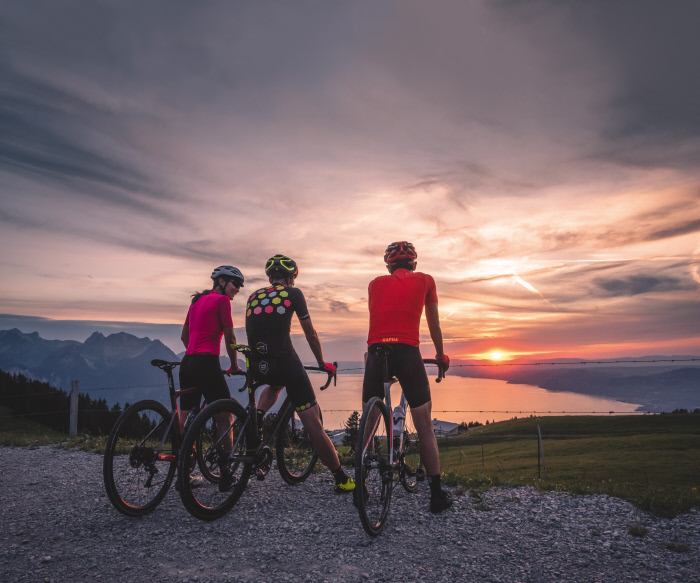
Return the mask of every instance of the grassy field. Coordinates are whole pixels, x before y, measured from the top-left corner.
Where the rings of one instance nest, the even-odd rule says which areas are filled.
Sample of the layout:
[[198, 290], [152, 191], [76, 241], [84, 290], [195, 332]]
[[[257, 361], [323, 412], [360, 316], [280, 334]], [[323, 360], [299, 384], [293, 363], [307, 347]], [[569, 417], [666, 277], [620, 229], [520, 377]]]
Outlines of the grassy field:
[[529, 485], [542, 489], [567, 491], [577, 494], [597, 493], [620, 497], [660, 516], [673, 516], [700, 504], [700, 415], [654, 415], [650, 416], [572, 417], [542, 417], [540, 423], [547, 471], [538, 468], [537, 422], [533, 417], [501, 422], [473, 429], [459, 437], [439, 440], [442, 470], [448, 483], [464, 485], [471, 488], [486, 487], [492, 484]]
[[79, 435], [71, 440], [67, 434], [55, 431], [45, 426], [35, 422], [29, 417], [13, 417], [10, 409], [0, 405], [0, 446], [21, 447], [37, 447], [45, 445], [56, 445], [66, 448], [77, 448], [87, 451], [103, 453], [107, 437], [97, 437], [86, 435]]
[[[478, 491], [498, 485], [512, 486], [529, 485], [544, 490], [568, 491], [577, 494], [607, 494], [628, 500], [640, 508], [662, 516], [671, 517], [700, 505], [700, 415], [650, 415], [646, 416], [574, 417], [542, 417], [540, 423], [547, 471], [542, 466], [538, 474], [537, 419], [527, 418], [500, 422], [472, 429], [458, 437], [438, 440], [445, 482]], [[106, 438], [81, 435], [71, 440], [64, 434], [53, 431], [28, 419], [11, 417], [11, 411], [0, 406], [0, 445], [30, 447], [52, 444], [99, 453], [103, 453]]]

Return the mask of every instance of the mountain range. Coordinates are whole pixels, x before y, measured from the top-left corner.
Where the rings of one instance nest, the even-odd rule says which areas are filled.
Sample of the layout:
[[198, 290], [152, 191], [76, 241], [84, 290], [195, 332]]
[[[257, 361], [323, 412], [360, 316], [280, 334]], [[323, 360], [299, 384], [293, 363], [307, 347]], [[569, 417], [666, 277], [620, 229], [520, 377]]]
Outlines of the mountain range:
[[[65, 390], [70, 390], [70, 380], [79, 380], [80, 392], [89, 394], [93, 398], [104, 398], [108, 404], [131, 402], [150, 397], [168, 405], [167, 379], [164, 373], [150, 364], [152, 359], [181, 360], [182, 354], [178, 355], [157, 339], [142, 338], [123, 332], [106, 336], [96, 331], [84, 342], [69, 340], [48, 340], [41, 338], [37, 332], [27, 333], [13, 329], [0, 331], [0, 369], [46, 382]], [[552, 391], [566, 391], [601, 396], [638, 404], [645, 411], [670, 411], [677, 408], [691, 409], [700, 408], [700, 361], [671, 363], [664, 362], [641, 366], [637, 363], [623, 362], [616, 364], [605, 362], [597, 365], [535, 366], [526, 365], [484, 366], [485, 362], [455, 360], [448, 374], [468, 377], [501, 379], [513, 383], [534, 385]], [[363, 362], [339, 362], [339, 370], [362, 374]], [[646, 361], [674, 359], [688, 361], [692, 356], [650, 356], [620, 361]], [[241, 386], [240, 377], [233, 377], [229, 384], [234, 388]], [[229, 366], [227, 358], [222, 357], [222, 369]], [[578, 359], [565, 359], [570, 364]], [[237, 391], [232, 391], [232, 395], [239, 397]], [[435, 370], [429, 369], [431, 377]]]
[[46, 382], [69, 392], [72, 379], [79, 380], [79, 392], [88, 394], [93, 398], [104, 398], [108, 404], [131, 402], [144, 398], [154, 398], [168, 403], [167, 379], [164, 373], [150, 364], [151, 359], [178, 360], [174, 352], [159, 341], [138, 337], [122, 332], [105, 336], [97, 331], [84, 342], [42, 339], [37, 332], [27, 334], [15, 329], [0, 331], [0, 369]]

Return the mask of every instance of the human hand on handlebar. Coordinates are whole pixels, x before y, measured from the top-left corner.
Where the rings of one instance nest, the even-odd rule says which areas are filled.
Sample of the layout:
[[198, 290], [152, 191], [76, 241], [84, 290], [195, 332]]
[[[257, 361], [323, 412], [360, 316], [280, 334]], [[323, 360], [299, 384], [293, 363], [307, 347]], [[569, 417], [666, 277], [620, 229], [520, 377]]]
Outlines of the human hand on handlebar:
[[330, 374], [334, 374], [336, 371], [336, 366], [332, 363], [328, 362], [324, 362], [319, 368]]
[[226, 370], [225, 373], [228, 376], [230, 376], [235, 373], [240, 373], [241, 371], [240, 366], [239, 368], [236, 364], [235, 369], [234, 366], [228, 367], [230, 368]]
[[443, 365], [445, 373], [449, 368], [450, 364], [450, 360], [448, 356], [444, 354], [440, 356], [436, 354], [435, 359]]

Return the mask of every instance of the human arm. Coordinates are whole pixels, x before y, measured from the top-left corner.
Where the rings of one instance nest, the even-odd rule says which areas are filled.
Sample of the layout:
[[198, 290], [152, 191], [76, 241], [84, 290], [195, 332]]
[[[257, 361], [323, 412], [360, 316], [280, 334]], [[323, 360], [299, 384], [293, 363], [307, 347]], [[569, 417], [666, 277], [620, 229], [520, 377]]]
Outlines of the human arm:
[[311, 318], [307, 316], [306, 318], [299, 320], [310, 348], [320, 367], [324, 366], [324, 360], [320, 341], [312, 323]]
[[231, 365], [227, 373], [230, 374], [230, 372], [240, 370], [237, 361], [237, 351], [230, 346], [233, 344], [237, 344], [234, 328], [232, 327], [224, 327], [224, 335], [226, 350], [231, 363]]
[[185, 349], [187, 349], [189, 344], [189, 326], [187, 321], [186, 321], [182, 328], [181, 339], [185, 347]]
[[440, 360], [447, 360], [447, 366], [449, 366], [449, 359], [446, 359], [443, 350], [443, 339], [440, 324], [438, 306], [436, 301], [425, 306], [426, 319], [431, 337], [436, 350], [436, 359]]

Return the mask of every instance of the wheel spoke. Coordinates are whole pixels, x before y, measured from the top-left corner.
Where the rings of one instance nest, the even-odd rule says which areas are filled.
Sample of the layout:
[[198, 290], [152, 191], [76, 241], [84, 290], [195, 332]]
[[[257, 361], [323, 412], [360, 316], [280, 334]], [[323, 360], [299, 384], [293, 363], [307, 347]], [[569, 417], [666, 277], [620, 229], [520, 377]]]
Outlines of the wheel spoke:
[[170, 414], [160, 403], [153, 401], [142, 401], [127, 409], [116, 422], [108, 439], [105, 454], [103, 468], [106, 489], [111, 502], [121, 512], [130, 516], [141, 516], [153, 510], [166, 495], [175, 474], [176, 458], [174, 443], [176, 437], [170, 427]]
[[247, 451], [255, 442], [252, 426], [246, 423], [247, 415], [240, 405], [232, 400], [222, 400], [214, 402], [197, 415], [183, 440], [182, 455], [178, 468], [178, 484], [181, 498], [185, 506], [192, 515], [203, 520], [212, 520], [223, 516], [237, 501], [247, 484], [252, 468], [252, 462], [248, 461], [242, 463], [235, 458], [246, 455]]
[[392, 488], [392, 469], [390, 463], [390, 450], [392, 443], [388, 416], [383, 401], [374, 397], [368, 402], [360, 423], [356, 456], [356, 491], [355, 500], [363, 526], [368, 533], [374, 536], [378, 535], [383, 529], [388, 513]]

